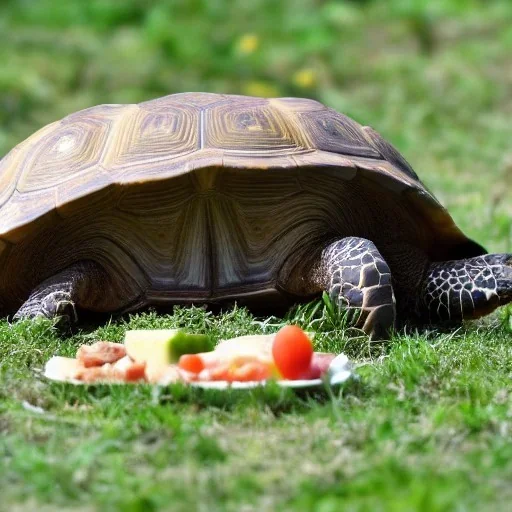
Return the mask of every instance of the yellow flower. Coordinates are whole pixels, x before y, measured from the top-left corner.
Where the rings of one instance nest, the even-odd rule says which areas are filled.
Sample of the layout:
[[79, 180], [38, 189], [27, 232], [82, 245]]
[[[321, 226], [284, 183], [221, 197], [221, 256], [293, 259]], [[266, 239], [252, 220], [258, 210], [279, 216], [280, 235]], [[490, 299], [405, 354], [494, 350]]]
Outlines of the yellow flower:
[[278, 88], [272, 84], [267, 82], [259, 81], [251, 81], [243, 85], [243, 93], [249, 96], [268, 97], [276, 97], [280, 95]]
[[259, 37], [254, 34], [244, 34], [238, 41], [237, 45], [239, 53], [246, 55], [254, 53], [258, 49], [259, 45]]
[[311, 88], [315, 86], [317, 81], [316, 79], [316, 75], [314, 70], [309, 68], [304, 68], [297, 71], [293, 76], [293, 81], [296, 86], [303, 88]]

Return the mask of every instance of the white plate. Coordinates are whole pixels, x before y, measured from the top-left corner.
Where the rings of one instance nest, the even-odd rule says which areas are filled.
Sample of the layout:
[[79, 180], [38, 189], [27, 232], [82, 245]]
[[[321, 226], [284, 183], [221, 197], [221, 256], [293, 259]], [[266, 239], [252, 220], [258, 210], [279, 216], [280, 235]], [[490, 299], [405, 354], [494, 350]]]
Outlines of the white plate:
[[[58, 356], [52, 358], [46, 363], [43, 375], [48, 379], [53, 381], [70, 383], [78, 385], [85, 385], [85, 383], [70, 377], [76, 369], [76, 364], [74, 359], [62, 358]], [[352, 373], [352, 365], [345, 354], [339, 354], [330, 364], [325, 382], [332, 386], [341, 384], [351, 377]], [[196, 388], [226, 390], [227, 389], [251, 389], [266, 385], [267, 381], [232, 382], [224, 381], [206, 381], [204, 382], [190, 382], [189, 385]], [[302, 388], [322, 387], [324, 381], [321, 379], [312, 379], [310, 380], [283, 380], [275, 381], [280, 387], [297, 389]], [[109, 384], [126, 384], [122, 382], [106, 382]]]
[[[332, 386], [341, 384], [347, 380], [352, 374], [350, 362], [345, 354], [339, 354], [330, 364], [325, 382]], [[190, 386], [206, 389], [217, 389], [221, 390], [230, 389], [251, 389], [266, 385], [267, 381], [232, 382], [224, 381], [208, 381], [204, 382], [191, 382]], [[310, 380], [282, 380], [274, 381], [280, 386], [286, 388], [292, 388], [296, 389], [305, 388], [318, 387], [323, 385], [323, 379], [312, 379]]]

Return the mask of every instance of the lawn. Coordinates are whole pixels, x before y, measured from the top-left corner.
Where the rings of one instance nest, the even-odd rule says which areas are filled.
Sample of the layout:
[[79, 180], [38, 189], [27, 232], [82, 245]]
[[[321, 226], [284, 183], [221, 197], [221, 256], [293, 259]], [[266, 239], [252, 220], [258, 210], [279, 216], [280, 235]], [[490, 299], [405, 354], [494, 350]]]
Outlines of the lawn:
[[[201, 308], [176, 308], [172, 314], [143, 313], [97, 325], [83, 325], [73, 334], [60, 333], [49, 321], [0, 324], [0, 510], [247, 511], [299, 510], [330, 511], [509, 511], [512, 494], [512, 307], [450, 332], [398, 332], [388, 343], [370, 344], [365, 338], [334, 324], [322, 308], [312, 320], [307, 307], [291, 311], [287, 318], [256, 318], [240, 307], [216, 314]], [[313, 97], [377, 129], [400, 149], [427, 185], [448, 208], [462, 229], [493, 252], [512, 251], [512, 129], [512, 3], [505, 1], [436, 0], [427, 2], [243, 1], [129, 2], [70, 0], [64, 4], [43, 0], [37, 3], [5, 1], [0, 8], [0, 156], [39, 127], [73, 111], [99, 103], [140, 101], [164, 94], [186, 90]], [[99, 339], [120, 340], [128, 328], [185, 327], [220, 337], [275, 331], [286, 320], [317, 328], [317, 349], [346, 352], [356, 363], [357, 378], [334, 394], [300, 395], [274, 387], [249, 393], [191, 391], [179, 386], [158, 390], [148, 386], [81, 388], [46, 382], [39, 373], [45, 361], [53, 355], [73, 355], [78, 345]]]

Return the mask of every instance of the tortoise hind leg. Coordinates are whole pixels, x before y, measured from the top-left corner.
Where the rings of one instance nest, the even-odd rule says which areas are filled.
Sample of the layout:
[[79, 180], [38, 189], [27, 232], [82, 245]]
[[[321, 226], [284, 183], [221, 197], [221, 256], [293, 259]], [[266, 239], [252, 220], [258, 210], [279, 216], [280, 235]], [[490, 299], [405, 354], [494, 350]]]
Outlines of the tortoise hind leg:
[[41, 317], [52, 318], [59, 317], [65, 323], [76, 323], [78, 319], [76, 308], [93, 309], [99, 310], [94, 306], [104, 302], [105, 288], [110, 280], [107, 274], [99, 264], [91, 261], [85, 261], [77, 263], [44, 281], [34, 289], [29, 297], [13, 317], [16, 319]]
[[373, 339], [384, 339], [389, 336], [389, 332], [394, 326], [396, 315], [395, 299], [391, 281], [391, 273], [388, 265], [374, 244], [368, 240], [356, 237], [347, 237], [332, 243], [323, 250], [316, 280], [321, 287], [328, 292], [331, 298], [339, 307], [354, 311], [358, 317], [355, 327], [359, 327]]

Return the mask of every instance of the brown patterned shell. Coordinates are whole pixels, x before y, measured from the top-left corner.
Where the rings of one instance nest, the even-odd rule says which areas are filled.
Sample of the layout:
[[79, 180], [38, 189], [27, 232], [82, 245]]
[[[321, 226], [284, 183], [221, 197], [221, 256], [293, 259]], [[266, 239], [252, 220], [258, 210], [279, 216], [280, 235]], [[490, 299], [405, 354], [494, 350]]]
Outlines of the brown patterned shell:
[[[122, 229], [136, 231], [144, 228], [133, 224], [133, 214], [144, 201], [144, 211], [157, 210], [163, 196], [173, 189], [175, 210], [189, 211], [191, 202], [217, 195], [220, 206], [197, 215], [186, 214], [181, 221], [179, 240], [184, 244], [190, 231], [205, 229], [214, 221], [238, 216], [237, 205], [226, 200], [230, 194], [246, 195], [248, 201], [265, 195], [266, 180], [282, 187], [283, 197], [299, 197], [298, 192], [329, 187], [329, 181], [352, 182], [354, 186], [341, 205], [325, 199], [324, 213], [336, 223], [340, 209], [349, 212], [356, 225], [369, 207], [368, 198], [395, 195], [407, 207], [396, 214], [401, 217], [407, 212], [426, 233], [419, 243], [433, 259], [459, 256], [481, 250], [462, 234], [446, 211], [424, 186], [404, 159], [374, 131], [312, 100], [287, 98], [267, 99], [199, 93], [175, 94], [136, 105], [103, 105], [80, 111], [43, 128], [16, 147], [0, 163], [0, 265], [9, 252], [9, 277], [0, 275], [0, 285], [18, 271], [13, 255], [20, 244], [26, 252], [29, 244], [40, 244], [32, 256], [43, 262], [44, 273], [49, 274], [74, 258], [88, 257], [94, 243], [77, 246], [72, 240], [80, 229], [80, 222], [90, 222], [109, 208]], [[97, 259], [105, 258], [110, 246], [123, 247], [124, 260], [118, 263], [130, 268], [140, 264], [146, 242], [140, 232], [140, 248], [126, 248], [127, 243], [121, 239], [102, 241], [104, 252]], [[73, 258], [45, 257], [42, 237], [56, 232], [65, 233], [69, 224], [69, 232], [52, 242], [74, 248]], [[244, 230], [254, 228], [241, 222], [224, 228], [238, 238], [242, 249], [251, 252], [250, 242], [244, 243]], [[309, 199], [297, 199], [296, 216], [307, 220]], [[148, 264], [144, 273], [157, 272]], [[315, 174], [305, 170], [324, 169]], [[17, 293], [27, 293], [22, 286]], [[187, 284], [186, 275], [179, 278]], [[385, 231], [390, 225], [378, 228]], [[223, 174], [218, 169], [230, 171]]]

